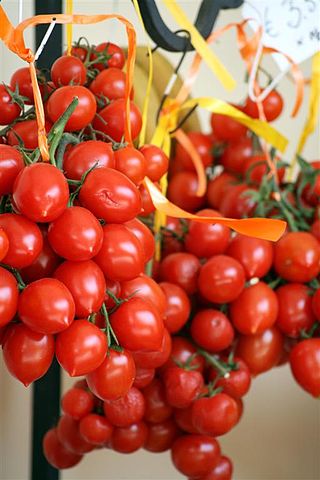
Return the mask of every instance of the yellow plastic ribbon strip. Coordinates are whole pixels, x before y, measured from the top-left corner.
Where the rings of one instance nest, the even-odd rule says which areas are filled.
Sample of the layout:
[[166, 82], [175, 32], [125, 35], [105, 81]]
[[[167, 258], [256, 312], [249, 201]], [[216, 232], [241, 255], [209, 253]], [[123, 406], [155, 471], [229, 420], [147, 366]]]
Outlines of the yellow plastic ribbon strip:
[[[66, 28], [67, 38], [67, 55], [71, 55], [72, 46], [73, 30], [73, 26], [72, 24], [68, 24]], [[66, 0], [66, 14], [67, 14], [71, 15], [73, 12], [73, 0]]]

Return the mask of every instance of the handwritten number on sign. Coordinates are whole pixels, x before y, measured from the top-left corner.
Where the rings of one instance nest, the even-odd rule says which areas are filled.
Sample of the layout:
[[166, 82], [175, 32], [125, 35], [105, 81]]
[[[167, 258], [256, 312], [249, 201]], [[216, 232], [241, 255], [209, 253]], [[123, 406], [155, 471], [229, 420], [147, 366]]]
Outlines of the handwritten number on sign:
[[264, 15], [264, 25], [266, 34], [274, 38], [278, 37], [279, 33], [279, 31], [275, 30], [272, 20], [273, 19], [268, 18], [269, 11], [269, 7], [268, 6], [265, 8]]
[[308, 11], [311, 13], [313, 13], [316, 9], [316, 2], [313, 0], [304, 0], [308, 7]]

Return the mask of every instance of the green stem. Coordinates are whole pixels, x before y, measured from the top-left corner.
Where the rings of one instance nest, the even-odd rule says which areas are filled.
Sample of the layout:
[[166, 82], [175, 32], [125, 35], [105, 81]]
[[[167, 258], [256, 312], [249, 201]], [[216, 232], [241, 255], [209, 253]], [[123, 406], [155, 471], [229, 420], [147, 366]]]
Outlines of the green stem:
[[110, 323], [109, 317], [105, 304], [103, 303], [101, 308], [101, 312], [104, 317], [106, 321], [106, 331], [108, 342], [108, 344], [109, 348], [112, 344], [112, 338], [113, 338], [115, 342], [119, 347], [119, 342], [113, 329]]
[[18, 270], [6, 264], [0, 262], [0, 266], [5, 269], [7, 270], [14, 275], [17, 281], [19, 290], [22, 290], [27, 287], [21, 276]]
[[79, 143], [79, 139], [73, 135], [69, 133], [63, 133], [62, 137], [57, 150], [56, 159], [56, 163], [57, 167], [61, 170], [63, 169], [63, 163], [65, 151], [67, 146], [71, 144], [75, 145]]
[[224, 363], [218, 360], [215, 356], [210, 354], [206, 351], [198, 347], [197, 352], [205, 358], [208, 363], [216, 369], [221, 377], [228, 378], [230, 375], [230, 369], [224, 365]]

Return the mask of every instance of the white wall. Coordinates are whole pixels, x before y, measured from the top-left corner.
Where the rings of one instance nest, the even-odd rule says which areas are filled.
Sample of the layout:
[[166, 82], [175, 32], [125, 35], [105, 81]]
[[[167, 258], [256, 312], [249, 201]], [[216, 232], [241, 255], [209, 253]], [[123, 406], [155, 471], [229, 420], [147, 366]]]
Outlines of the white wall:
[[[241, 423], [229, 434], [221, 439], [223, 451], [233, 459], [235, 466], [235, 479], [240, 480], [314, 480], [320, 477], [319, 453], [320, 439], [320, 403], [305, 394], [294, 382], [287, 367], [281, 367], [256, 379], [245, 401], [245, 412]], [[28, 479], [30, 451], [30, 431], [31, 389], [26, 389], [9, 376], [0, 361], [0, 480], [23, 480]], [[100, 451], [89, 454], [80, 465], [62, 474], [63, 480], [141, 480], [145, 479], [162, 480], [172, 480], [182, 478], [171, 466], [168, 454], [151, 454], [143, 452], [126, 457], [109, 451]], [[245, 96], [247, 86], [243, 83], [244, 67], [235, 49], [235, 32], [230, 32], [214, 46], [214, 50], [238, 81], [238, 86], [230, 95], [203, 65], [200, 76], [194, 88], [194, 94], [209, 95], [237, 102]], [[308, 89], [301, 111], [296, 119], [289, 118], [293, 103], [294, 87], [290, 80], [284, 79], [278, 88], [285, 98], [286, 106], [285, 112], [274, 125], [291, 140], [286, 159], [291, 158], [306, 116], [308, 101]], [[104, 13], [119, 12], [128, 17], [137, 28], [139, 41], [143, 43], [143, 36], [130, 1], [102, 1], [74, 0], [74, 13]], [[125, 44], [125, 36], [122, 29], [113, 21], [96, 26], [74, 27], [74, 38], [84, 34], [94, 43], [109, 40]], [[13, 71], [24, 63], [0, 45], [0, 77], [2, 81], [8, 81]], [[310, 160], [319, 157], [318, 133], [309, 138], [304, 154]], [[18, 0], [4, 0], [0, 3], [5, 8], [13, 22], [17, 22]], [[240, 20], [240, 12], [224, 12], [219, 19], [218, 25]], [[200, 1], [178, 1], [192, 18]], [[24, 17], [30, 16], [32, 12], [32, 2], [24, 0]], [[168, 13], [162, 7], [167, 23], [173, 28], [177, 28]], [[310, 60], [301, 65], [306, 75], [310, 72]], [[207, 115], [204, 111], [201, 116], [204, 128], [207, 128]], [[32, 43], [31, 32], [27, 33], [28, 46]], [[71, 382], [64, 377], [64, 388]], [[175, 62], [178, 56], [171, 53], [171, 57]], [[274, 72], [274, 67], [270, 61], [270, 67]]]

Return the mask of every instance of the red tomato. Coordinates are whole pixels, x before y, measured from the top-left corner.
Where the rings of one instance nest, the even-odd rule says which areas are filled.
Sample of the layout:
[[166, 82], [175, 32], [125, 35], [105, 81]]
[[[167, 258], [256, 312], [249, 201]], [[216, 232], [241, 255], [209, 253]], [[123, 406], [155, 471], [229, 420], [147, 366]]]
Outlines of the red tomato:
[[20, 106], [13, 100], [9, 92], [12, 91], [9, 86], [2, 84], [0, 86], [0, 125], [8, 125], [12, 123], [20, 114], [21, 110]]
[[316, 219], [311, 226], [311, 232], [320, 243], [320, 219]]
[[127, 427], [142, 420], [145, 410], [145, 402], [143, 394], [136, 387], [131, 387], [125, 396], [118, 399], [105, 401], [103, 407], [104, 413], [109, 422], [116, 427]]
[[182, 288], [177, 285], [173, 283], [165, 282], [160, 282], [159, 285], [163, 291], [165, 295], [166, 299], [166, 309], [164, 313], [164, 322], [165, 326], [170, 333], [177, 333], [186, 323], [188, 321], [191, 310], [191, 304], [188, 296]]
[[47, 335], [32, 331], [24, 324], [19, 323], [10, 325], [7, 329], [3, 346], [3, 356], [5, 364], [9, 372], [26, 386], [43, 376], [49, 368], [54, 357], [54, 339], [52, 335]]
[[320, 397], [320, 338], [311, 338], [302, 341], [293, 347], [290, 353], [290, 364], [291, 370], [297, 382], [302, 388], [315, 397]]
[[185, 435], [176, 439], [172, 447], [171, 454], [172, 461], [177, 470], [184, 475], [194, 478], [206, 475], [214, 468], [220, 456], [220, 447], [217, 441], [212, 437], [205, 435]]
[[54, 334], [62, 331], [69, 327], [74, 318], [75, 310], [74, 302], [70, 292], [59, 280], [52, 278], [44, 278], [29, 284], [20, 295], [18, 305], [18, 313], [21, 320], [31, 329], [39, 333], [50, 334]]
[[82, 458], [82, 455], [77, 454], [73, 453], [69, 450], [63, 446], [58, 437], [56, 428], [52, 428], [46, 432], [43, 438], [43, 452], [46, 459], [50, 465], [57, 469], [63, 469], [70, 468], [78, 464]]
[[147, 368], [139, 367], [137, 366], [136, 370], [136, 374], [133, 386], [139, 389], [141, 389], [145, 387], [151, 383], [155, 375], [155, 369], [153, 368]]
[[180, 252], [168, 255], [162, 262], [160, 268], [160, 275], [162, 280], [168, 282], [177, 284], [185, 290], [187, 294], [192, 294], [196, 292], [197, 288], [197, 282], [200, 266], [199, 259], [193, 254]]
[[162, 232], [162, 258], [172, 253], [176, 253], [184, 250], [184, 242], [186, 233], [188, 229], [188, 225], [187, 221], [180, 219], [172, 217], [167, 216], [166, 221], [165, 227]]
[[[250, 157], [246, 159], [243, 165], [243, 170], [242, 172], [244, 176], [247, 174], [246, 178], [247, 178], [253, 183], [257, 184], [259, 186], [264, 176], [267, 175], [270, 170], [267, 160], [266, 156], [264, 154], [255, 155]], [[286, 170], [282, 167], [277, 170], [278, 180], [282, 182]]]
[[[232, 480], [233, 466], [231, 461], [228, 457], [224, 456], [221, 456], [218, 461], [218, 462], [212, 471], [208, 474], [203, 477], [196, 479], [199, 480]], [[188, 479], [191, 480], [193, 479]]]
[[60, 87], [66, 85], [84, 85], [86, 82], [86, 75], [87, 71], [83, 63], [80, 59], [75, 56], [61, 56], [54, 62], [51, 68], [51, 78], [56, 87]]
[[238, 219], [252, 215], [256, 206], [256, 204], [248, 192], [249, 187], [245, 184], [241, 184], [230, 187], [226, 192], [219, 205], [219, 209], [223, 217], [235, 218]]
[[140, 151], [143, 155], [146, 161], [146, 175], [153, 181], [159, 181], [162, 177], [168, 170], [169, 164], [169, 159], [162, 149], [154, 145], [144, 144], [140, 149]]
[[65, 448], [70, 451], [77, 454], [81, 455], [93, 450], [94, 449], [93, 445], [89, 444], [80, 434], [79, 429], [79, 422], [75, 420], [71, 417], [67, 415], [64, 415], [60, 417], [57, 427], [57, 432], [58, 438]]
[[148, 451], [157, 453], [166, 451], [171, 447], [174, 441], [179, 435], [180, 432], [176, 424], [171, 418], [160, 423], [148, 425], [148, 433], [146, 441], [144, 445], [144, 449]]
[[143, 393], [145, 400], [145, 410], [144, 419], [148, 422], [154, 424], [160, 423], [168, 419], [172, 414], [173, 409], [167, 402], [164, 387], [162, 383], [158, 378], [154, 378], [152, 382], [143, 389]]
[[91, 392], [82, 388], [74, 387], [69, 390], [62, 396], [61, 403], [61, 407], [64, 413], [70, 416], [76, 420], [79, 420], [84, 417], [88, 415], [94, 408], [94, 398]]
[[138, 185], [142, 182], [146, 174], [147, 168], [147, 163], [145, 158], [139, 150], [131, 146], [126, 146], [115, 151], [115, 168], [121, 172], [125, 175], [134, 183]]
[[[248, 158], [251, 158], [253, 152], [252, 141], [250, 138], [244, 137], [239, 139], [237, 142], [228, 144], [225, 149], [221, 157], [220, 162], [223, 166], [226, 172], [239, 175], [244, 173], [243, 165]], [[224, 176], [224, 173], [220, 174]]]
[[290, 282], [297, 282], [304, 283], [309, 281], [316, 277], [320, 271], [320, 245], [314, 236], [306, 232], [290, 232], [279, 240], [275, 245], [274, 260], [274, 267], [276, 271], [281, 277]]
[[192, 403], [201, 392], [204, 385], [204, 380], [201, 372], [189, 370], [177, 366], [166, 369], [163, 377], [167, 402], [172, 406], [176, 408], [186, 408], [192, 404]]
[[45, 277], [51, 277], [61, 261], [60, 257], [53, 251], [48, 241], [46, 230], [43, 236], [43, 245], [42, 249], [40, 253], [37, 257], [32, 264], [20, 270], [20, 273], [23, 279], [26, 283], [30, 283]]
[[17, 90], [21, 96], [27, 97], [28, 100], [25, 103], [29, 105], [34, 103], [33, 91], [30, 72], [29, 67], [24, 67], [15, 71], [11, 77], [10, 82], [13, 91]]
[[103, 226], [103, 243], [98, 255], [94, 259], [102, 270], [106, 278], [117, 281], [123, 281], [130, 280], [138, 276], [143, 271], [144, 265], [144, 253], [141, 243], [135, 235], [123, 225], [113, 224]]
[[[110, 137], [116, 142], [121, 142], [125, 132], [126, 107], [126, 103], [124, 99], [117, 99], [112, 102], [103, 109], [99, 111], [99, 115], [95, 117], [93, 124], [94, 128], [99, 131], [102, 132]], [[139, 135], [142, 125], [142, 119], [140, 111], [136, 105], [131, 100], [130, 105], [130, 127], [132, 140], [135, 140]]]
[[153, 258], [155, 249], [155, 243], [154, 236], [151, 230], [142, 222], [136, 218], [124, 223], [125, 227], [133, 233], [137, 237], [141, 244], [143, 248], [144, 254], [144, 263], [146, 263]]
[[69, 190], [67, 182], [63, 174], [60, 170], [48, 163], [35, 163], [24, 168], [18, 175], [14, 183], [13, 190], [13, 199], [19, 211], [28, 218], [36, 222], [42, 222], [46, 223], [57, 219], [63, 213], [67, 206], [69, 198]]
[[51, 94], [47, 102], [47, 113], [49, 118], [53, 123], [57, 121], [71, 103], [74, 98], [77, 97], [79, 102], [67, 123], [64, 130], [70, 132], [80, 130], [85, 127], [90, 123], [91, 123], [96, 113], [96, 101], [94, 95], [86, 88], [82, 86], [69, 86], [64, 86], [57, 89]]
[[0, 327], [4, 326], [10, 322], [16, 314], [19, 294], [17, 282], [15, 278], [12, 273], [1, 267], [0, 268]]
[[[221, 387], [225, 393], [236, 399], [238, 399], [245, 395], [248, 391], [250, 387], [251, 383], [251, 376], [250, 371], [248, 367], [245, 362], [241, 359], [236, 357], [234, 360], [235, 368], [230, 371], [228, 376], [221, 377], [217, 378], [218, 373], [215, 368], [210, 368], [209, 379], [211, 381], [215, 381], [216, 387]], [[226, 359], [222, 359], [227, 363], [229, 361]]]
[[197, 196], [196, 194], [198, 186], [198, 178], [196, 172], [184, 171], [175, 174], [171, 179], [168, 186], [168, 190], [167, 195], [169, 200], [176, 205], [188, 211], [193, 212], [197, 211], [203, 206], [205, 198], [204, 196]]
[[206, 195], [208, 204], [212, 208], [218, 208], [221, 202], [224, 197], [226, 192], [231, 185], [236, 183], [237, 181], [236, 177], [226, 172], [222, 172], [222, 173], [212, 179], [208, 182]]
[[147, 437], [148, 429], [147, 425], [143, 422], [138, 422], [140, 423], [133, 424], [127, 427], [119, 428], [115, 428], [112, 435], [110, 443], [111, 448], [116, 451], [122, 453], [132, 453], [143, 447]]
[[232, 343], [234, 336], [234, 330], [229, 320], [220, 310], [208, 309], [198, 311], [192, 320], [190, 330], [192, 338], [199, 346], [210, 352], [217, 352], [228, 348]]
[[242, 291], [245, 285], [245, 273], [241, 264], [236, 260], [231, 257], [224, 255], [218, 255], [213, 257], [201, 267], [198, 282], [198, 287], [201, 294], [206, 300], [215, 303], [228, 303], [236, 299]]
[[[214, 160], [212, 150], [212, 141], [209, 135], [205, 134], [201, 132], [192, 131], [187, 133], [188, 138], [192, 143], [198, 153], [205, 168], [212, 164]], [[176, 143], [175, 156], [184, 170], [195, 171], [195, 168], [193, 163], [191, 157], [186, 149], [179, 143]]]
[[314, 293], [312, 301], [312, 308], [315, 315], [318, 321], [320, 321], [320, 288], [314, 292]]
[[[238, 141], [247, 134], [247, 127], [230, 117], [222, 114], [211, 113], [211, 125], [213, 132], [217, 139], [221, 141], [234, 142]], [[242, 111], [242, 107], [239, 105], [231, 105], [241, 111]]]
[[86, 376], [87, 383], [91, 391], [102, 400], [114, 400], [127, 394], [133, 383], [135, 375], [135, 365], [132, 356], [129, 351], [123, 350], [118, 352], [110, 348], [108, 354], [103, 362], [97, 369]]
[[204, 358], [198, 354], [194, 345], [190, 341], [183, 337], [176, 336], [172, 338], [172, 347], [170, 360], [164, 365], [163, 371], [170, 367], [175, 366], [179, 363], [183, 365], [187, 364], [194, 370], [201, 372], [203, 372], [205, 364]]
[[[202, 223], [191, 220], [189, 223], [189, 229], [185, 239], [185, 247], [187, 251], [195, 255], [199, 258], [210, 258], [211, 256], [224, 253], [229, 243], [230, 235], [230, 229], [223, 225], [216, 223]], [[196, 213], [197, 215], [202, 216], [221, 217], [221, 214], [217, 211], [209, 209], [204, 209]]]
[[16, 268], [22, 268], [31, 265], [41, 252], [43, 245], [43, 240], [40, 229], [37, 225], [21, 215], [11, 214], [0, 214], [0, 227], [2, 227], [8, 237], [9, 243], [9, 248], [7, 253], [2, 262]]
[[[7, 141], [9, 145], [18, 146], [22, 140], [24, 148], [35, 150], [38, 146], [38, 126], [36, 120], [24, 120], [17, 123], [8, 131], [7, 136]], [[50, 121], [46, 121], [45, 126], [46, 132], [49, 132], [52, 125]]]
[[7, 255], [9, 248], [9, 240], [7, 235], [4, 230], [0, 227], [0, 260], [1, 262], [6, 255]]
[[75, 180], [81, 180], [82, 175], [90, 169], [97, 163], [97, 167], [102, 167], [115, 168], [115, 162], [114, 155], [111, 144], [96, 140], [90, 140], [85, 142], [82, 142], [72, 147], [70, 151], [64, 156], [63, 169], [66, 177]]
[[175, 409], [174, 412], [174, 418], [175, 422], [182, 431], [188, 433], [193, 433], [197, 434], [198, 432], [192, 422], [192, 403], [188, 408], [184, 409]]
[[312, 308], [312, 299], [308, 288], [306, 285], [293, 283], [282, 286], [275, 291], [278, 299], [279, 309], [279, 313], [277, 319], [277, 325], [284, 334], [291, 337], [299, 337], [302, 330], [308, 330], [313, 325], [315, 318]]
[[93, 413], [91, 413], [81, 419], [79, 423], [79, 430], [80, 434], [84, 439], [87, 442], [94, 445], [104, 445], [111, 439], [113, 428], [109, 421], [103, 416]]
[[127, 298], [133, 296], [136, 298], [141, 298], [142, 300], [150, 302], [158, 311], [162, 318], [164, 316], [166, 308], [166, 299], [164, 294], [162, 290], [158, 284], [151, 278], [144, 274], [141, 275], [131, 280], [121, 283], [121, 298]]
[[91, 54], [90, 60], [97, 58], [97, 53], [103, 53], [107, 56], [106, 60], [100, 63], [93, 63], [93, 67], [101, 71], [106, 68], [114, 67], [115, 68], [122, 69], [125, 63], [125, 56], [123, 50], [117, 45], [110, 42], [105, 42], [100, 44], [95, 47], [95, 53]]
[[[149, 192], [144, 183], [139, 184], [139, 191], [141, 198], [141, 208], [140, 215], [143, 216], [148, 216], [153, 212], [155, 211], [155, 207], [153, 203]], [[159, 191], [161, 191], [161, 189], [158, 183], [154, 183], [154, 184]]]
[[[314, 185], [307, 184], [302, 193], [303, 198], [308, 204], [316, 207], [316, 206], [320, 204], [320, 177], [318, 173], [317, 175], [313, 184]], [[320, 169], [320, 161], [312, 161], [314, 162], [310, 162], [310, 166], [311, 166], [316, 169]]]
[[160, 349], [153, 351], [138, 351], [132, 352], [135, 363], [137, 367], [142, 367], [150, 369], [157, 368], [161, 366], [167, 362], [170, 356], [172, 347], [172, 341], [169, 332], [165, 328]]
[[125, 96], [126, 78], [126, 74], [118, 68], [108, 68], [97, 75], [90, 85], [90, 89], [98, 98], [101, 96], [109, 100], [113, 100], [126, 97]]
[[[83, 62], [85, 62], [87, 54], [88, 51], [86, 47], [82, 46], [72, 46], [71, 51], [71, 55], [78, 58]], [[68, 54], [66, 50], [63, 55], [67, 55]]]
[[141, 201], [138, 189], [129, 178], [116, 170], [105, 167], [93, 170], [88, 174], [80, 191], [79, 197], [81, 204], [93, 213], [97, 218], [101, 218], [109, 223], [123, 223], [131, 220], [139, 214], [141, 207]]
[[266, 240], [249, 237], [238, 233], [231, 241], [226, 253], [240, 262], [245, 270], [246, 278], [249, 279], [256, 277], [260, 278], [265, 276], [271, 268], [273, 260], [273, 246], [271, 242]]
[[[273, 121], [278, 118], [282, 111], [283, 107], [283, 98], [276, 90], [272, 90], [266, 97], [262, 102], [263, 111], [267, 121], [269, 122]], [[243, 111], [248, 115], [253, 118], [259, 118], [259, 111], [257, 103], [248, 97], [245, 105]]]
[[192, 422], [200, 433], [216, 436], [223, 435], [232, 429], [238, 421], [238, 407], [236, 401], [230, 396], [224, 393], [218, 393], [211, 397], [205, 397], [197, 399], [193, 404], [192, 411]]
[[56, 336], [56, 357], [61, 366], [68, 372], [71, 377], [85, 375], [93, 371], [100, 366], [106, 356], [108, 347], [106, 334], [96, 326], [85, 319], [75, 321], [65, 330]]
[[22, 156], [20, 152], [14, 148], [8, 145], [0, 145], [0, 197], [7, 194], [12, 193], [13, 184], [15, 179], [24, 166], [24, 161]]

